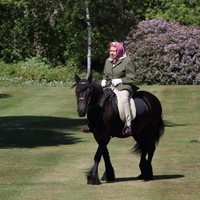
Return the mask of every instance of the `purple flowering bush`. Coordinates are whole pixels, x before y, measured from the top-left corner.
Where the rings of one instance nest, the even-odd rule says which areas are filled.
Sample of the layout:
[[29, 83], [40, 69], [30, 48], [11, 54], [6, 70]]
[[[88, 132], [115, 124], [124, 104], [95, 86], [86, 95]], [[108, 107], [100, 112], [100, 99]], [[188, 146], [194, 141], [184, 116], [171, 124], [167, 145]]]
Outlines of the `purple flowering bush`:
[[200, 28], [195, 28], [184, 26], [174, 22], [168, 22], [164, 20], [148, 20], [146, 21], [142, 21], [138, 24], [136, 28], [131, 31], [128, 36], [126, 41], [124, 43], [126, 47], [127, 52], [134, 60], [136, 65], [137, 71], [137, 79], [138, 83], [157, 84], [193, 84], [200, 85]]

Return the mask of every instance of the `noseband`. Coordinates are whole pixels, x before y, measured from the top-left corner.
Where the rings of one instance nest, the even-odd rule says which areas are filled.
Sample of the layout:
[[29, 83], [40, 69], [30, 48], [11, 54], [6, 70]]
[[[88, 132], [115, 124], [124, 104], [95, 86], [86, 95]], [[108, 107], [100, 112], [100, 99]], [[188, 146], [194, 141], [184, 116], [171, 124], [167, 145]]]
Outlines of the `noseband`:
[[77, 101], [81, 100], [85, 100], [85, 98], [83, 97], [81, 97], [77, 99], [79, 100]]

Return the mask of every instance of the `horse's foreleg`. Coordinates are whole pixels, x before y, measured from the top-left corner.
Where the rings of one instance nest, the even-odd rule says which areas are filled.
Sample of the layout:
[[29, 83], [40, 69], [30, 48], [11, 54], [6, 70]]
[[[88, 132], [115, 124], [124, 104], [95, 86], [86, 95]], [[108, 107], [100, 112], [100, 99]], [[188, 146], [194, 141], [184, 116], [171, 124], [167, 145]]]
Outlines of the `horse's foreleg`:
[[105, 171], [101, 179], [103, 181], [110, 182], [114, 182], [115, 180], [115, 176], [114, 169], [111, 163], [109, 153], [107, 148], [106, 145], [103, 152], [103, 156], [105, 164]]
[[87, 177], [87, 184], [97, 185], [100, 184], [99, 176], [98, 173], [98, 169], [99, 163], [101, 159], [102, 151], [100, 146], [99, 146], [94, 157], [94, 164], [90, 171], [88, 172]]

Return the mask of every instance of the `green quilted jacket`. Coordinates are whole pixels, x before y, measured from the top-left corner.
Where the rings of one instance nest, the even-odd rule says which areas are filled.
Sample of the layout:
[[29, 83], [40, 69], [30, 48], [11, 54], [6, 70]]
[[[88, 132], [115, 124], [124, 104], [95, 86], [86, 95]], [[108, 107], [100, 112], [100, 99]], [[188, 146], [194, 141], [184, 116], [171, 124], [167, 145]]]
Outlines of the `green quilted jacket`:
[[123, 90], [127, 90], [131, 92], [132, 94], [136, 92], [139, 88], [138, 87], [134, 85], [135, 77], [136, 73], [135, 72], [135, 66], [132, 59], [129, 57], [125, 57], [121, 59], [119, 59], [114, 65], [110, 58], [106, 59], [106, 60], [103, 73], [103, 79], [110, 81], [113, 79], [119, 78], [122, 79], [122, 83], [116, 86], [119, 91]]

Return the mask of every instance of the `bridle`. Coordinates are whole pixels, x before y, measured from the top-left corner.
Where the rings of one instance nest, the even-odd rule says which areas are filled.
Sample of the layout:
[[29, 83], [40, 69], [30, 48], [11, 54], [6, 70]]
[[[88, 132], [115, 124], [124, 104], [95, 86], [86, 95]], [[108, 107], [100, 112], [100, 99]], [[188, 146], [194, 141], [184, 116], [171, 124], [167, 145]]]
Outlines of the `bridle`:
[[88, 98], [87, 95], [85, 98], [84, 96], [78, 97], [78, 94], [79, 94], [87, 90], [87, 89], [91, 89], [90, 93], [91, 92], [92, 92], [93, 88], [91, 83], [89, 83], [86, 79], [85, 81], [81, 81], [77, 83], [77, 87], [79, 87], [79, 92], [78, 90], [77, 95], [78, 99], [77, 97], [77, 101], [78, 105], [81, 101], [84, 101], [87, 106], [87, 110], [88, 110], [88, 106], [90, 101], [91, 95], [91, 93]]
[[78, 97], [78, 102], [82, 100], [84, 100], [85, 102], [86, 98], [84, 97], [80, 97], [79, 99]]

